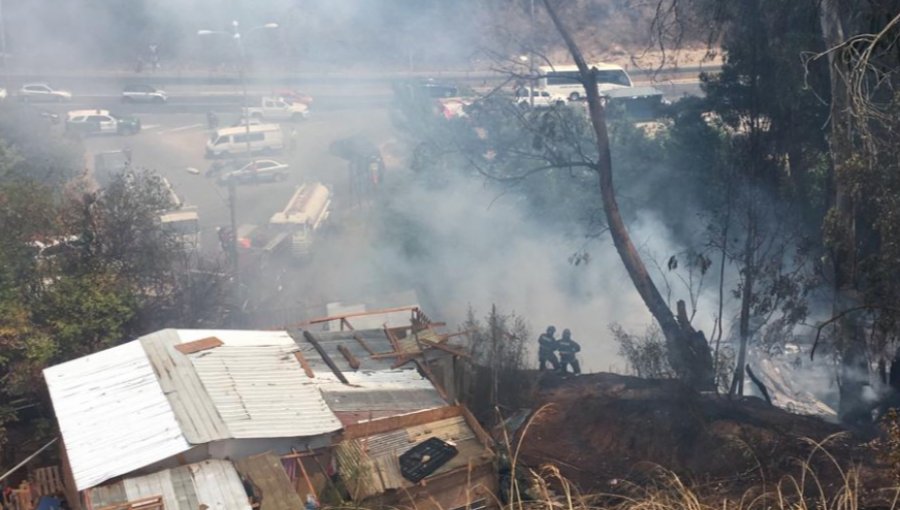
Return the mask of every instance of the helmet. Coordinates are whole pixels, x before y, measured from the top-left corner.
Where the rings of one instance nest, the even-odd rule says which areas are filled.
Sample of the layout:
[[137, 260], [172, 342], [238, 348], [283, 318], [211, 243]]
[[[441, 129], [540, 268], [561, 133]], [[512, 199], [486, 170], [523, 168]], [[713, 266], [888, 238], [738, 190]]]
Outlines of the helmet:
[[554, 326], [550, 325], [549, 327], [548, 325], [546, 332], [551, 335], [555, 333], [556, 329]]
[[568, 328], [563, 330], [562, 336], [565, 338], [569, 338], [571, 335], [571, 333], [569, 329]]

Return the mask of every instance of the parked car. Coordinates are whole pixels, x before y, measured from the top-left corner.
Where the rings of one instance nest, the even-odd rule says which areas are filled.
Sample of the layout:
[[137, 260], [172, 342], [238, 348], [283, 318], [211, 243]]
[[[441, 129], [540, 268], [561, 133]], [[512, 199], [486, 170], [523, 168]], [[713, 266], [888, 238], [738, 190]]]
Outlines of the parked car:
[[421, 84], [423, 90], [428, 97], [436, 98], [459, 97], [459, 90], [457, 86], [450, 84], [437, 82], [432, 79], [428, 79]]
[[206, 177], [214, 177], [235, 171], [242, 168], [253, 160], [241, 158], [239, 159], [221, 159], [213, 161], [206, 170], [203, 175]]
[[161, 103], [166, 103], [168, 98], [166, 92], [150, 85], [142, 84], [129, 84], [124, 87], [122, 93], [122, 100], [125, 102], [138, 102]]
[[71, 92], [59, 89], [55, 89], [44, 83], [32, 83], [23, 85], [19, 90], [18, 95], [19, 99], [26, 102], [36, 102], [40, 101], [59, 102], [69, 101], [73, 98]]
[[289, 165], [273, 160], [256, 160], [237, 170], [223, 174], [217, 181], [221, 184], [226, 184], [230, 182], [239, 183], [273, 182], [287, 180]]
[[137, 134], [141, 128], [140, 120], [134, 117], [114, 115], [107, 110], [78, 110], [68, 112], [65, 127], [66, 131], [87, 135], [100, 134]]

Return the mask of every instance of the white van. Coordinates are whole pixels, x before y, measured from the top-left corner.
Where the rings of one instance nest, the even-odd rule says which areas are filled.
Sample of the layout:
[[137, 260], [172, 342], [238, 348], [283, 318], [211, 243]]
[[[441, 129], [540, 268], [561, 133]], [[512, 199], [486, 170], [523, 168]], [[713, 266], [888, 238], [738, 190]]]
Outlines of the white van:
[[248, 140], [250, 152], [272, 152], [284, 150], [284, 135], [280, 126], [276, 124], [249, 125], [249, 129], [245, 126], [232, 127], [216, 130], [211, 136], [206, 145], [206, 155], [211, 158], [245, 154], [248, 152]]
[[[581, 99], [584, 95], [584, 89], [577, 66], [573, 65], [562, 65], [558, 66], [540, 66], [537, 88], [548, 92], [553, 96], [561, 96], [573, 101]], [[596, 70], [595, 74], [599, 91], [601, 95], [610, 90], [632, 87], [633, 83], [627, 72], [621, 66], [607, 63], [595, 63], [588, 65]]]

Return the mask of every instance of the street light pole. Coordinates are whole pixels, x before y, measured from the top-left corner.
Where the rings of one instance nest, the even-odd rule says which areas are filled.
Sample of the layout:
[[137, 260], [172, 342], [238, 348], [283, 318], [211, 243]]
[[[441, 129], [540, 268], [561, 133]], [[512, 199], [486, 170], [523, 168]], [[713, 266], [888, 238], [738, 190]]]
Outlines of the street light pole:
[[[239, 60], [238, 66], [240, 83], [242, 88], [242, 106], [241, 117], [245, 126], [246, 157], [252, 163], [252, 152], [250, 136], [249, 107], [246, 81], [245, 56], [245, 50], [238, 20], [232, 20], [232, 32], [205, 30], [198, 30], [197, 35], [201, 36], [218, 34], [231, 36], [237, 45]], [[241, 281], [239, 259], [239, 252], [236, 211], [237, 205], [236, 186], [233, 178], [227, 181], [229, 214], [232, 234], [230, 246], [233, 274], [235, 285], [235, 300], [238, 307], [242, 306], [241, 299]], [[267, 29], [278, 28], [278, 24], [272, 23], [252, 28], [247, 33], [260, 29]]]
[[535, 71], [534, 66], [535, 54], [534, 50], [535, 40], [535, 11], [534, 0], [530, 0], [530, 13], [529, 56], [529, 69], [530, 91], [530, 105], [533, 110], [534, 106], [534, 97], [535, 81], [534, 73]]
[[7, 65], [8, 64], [7, 59], [6, 36], [5, 27], [5, 20], [3, 16], [3, 0], [0, 0], [0, 56], [0, 62], [2, 62], [3, 70], [4, 87], [6, 88], [9, 95], [13, 92], [9, 90], [9, 71]]

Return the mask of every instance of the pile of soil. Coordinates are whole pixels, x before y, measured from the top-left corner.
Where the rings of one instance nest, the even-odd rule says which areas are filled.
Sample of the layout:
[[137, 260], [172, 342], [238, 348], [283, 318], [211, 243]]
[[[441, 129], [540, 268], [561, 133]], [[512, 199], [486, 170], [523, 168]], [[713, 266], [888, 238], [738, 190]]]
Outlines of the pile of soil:
[[[845, 484], [830, 455], [843, 467], [857, 466], [865, 493], [862, 498], [874, 503], [894, 496], [881, 490], [896, 486], [890, 466], [879, 452], [864, 438], [814, 417], [796, 415], [769, 405], [757, 398], [730, 400], [724, 396], [692, 392], [673, 381], [647, 380], [612, 374], [591, 374], [569, 379], [545, 372], [540, 376], [531, 425], [519, 430], [520, 450], [519, 459], [533, 469], [548, 464], [554, 465], [584, 493], [613, 492], [623, 479], [640, 484], [659, 477], [660, 467], [669, 470], [692, 485], [719, 496], [737, 497], [792, 476], [798, 478], [803, 475], [803, 465], [807, 460], [826, 491], [832, 494]], [[824, 441], [827, 454], [814, 446]]]

